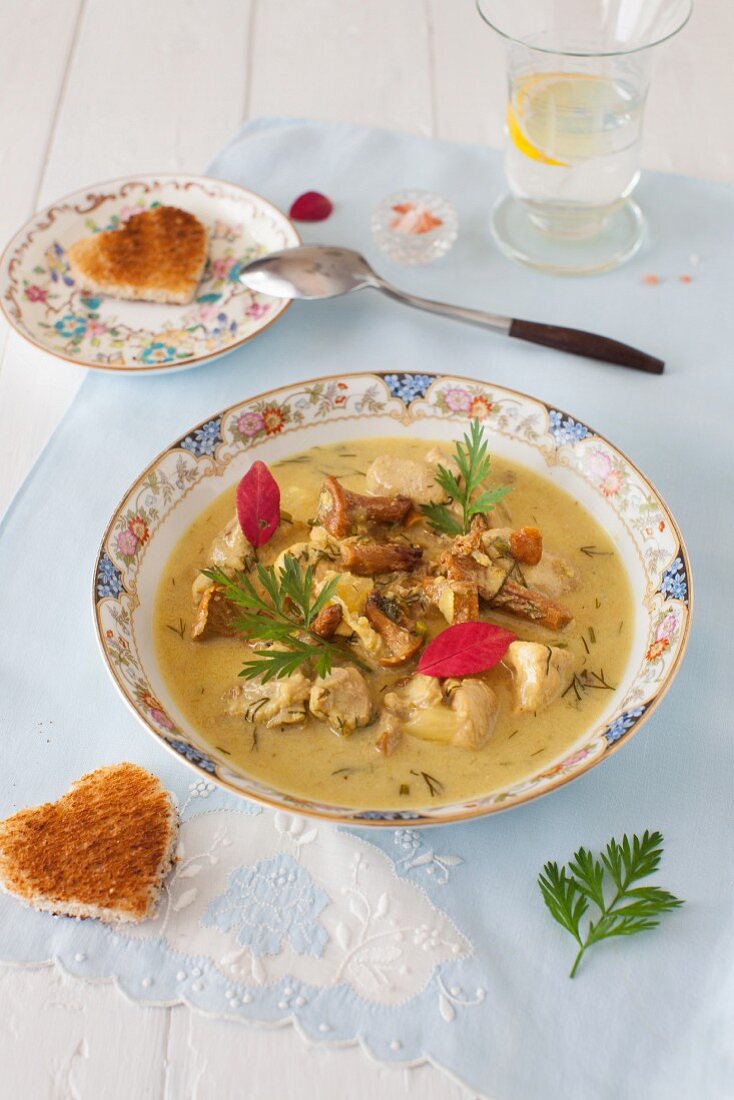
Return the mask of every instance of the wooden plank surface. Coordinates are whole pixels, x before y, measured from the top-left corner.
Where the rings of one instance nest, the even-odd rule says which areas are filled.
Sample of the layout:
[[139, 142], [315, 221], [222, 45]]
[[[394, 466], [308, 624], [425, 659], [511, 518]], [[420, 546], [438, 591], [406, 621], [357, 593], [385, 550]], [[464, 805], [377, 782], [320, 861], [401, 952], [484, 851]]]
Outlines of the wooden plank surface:
[[[12, 216], [15, 227], [32, 212], [33, 198], [40, 207], [86, 184], [139, 171], [202, 170], [241, 122], [246, 107], [248, 42], [252, 0], [155, 0], [154, 4], [143, 0], [91, 0], [83, 6], [78, 26], [74, 27], [74, 4], [64, 0], [66, 22], [44, 28], [41, 41], [57, 36], [66, 50], [68, 69], [61, 60], [51, 67], [57, 86], [46, 93], [46, 133], [39, 117], [35, 144], [37, 177], [30, 189], [28, 207]], [[49, 357], [11, 333], [0, 369], [0, 436], [5, 442], [5, 467], [0, 488], [0, 513], [80, 386], [85, 370]], [[17, 103], [36, 102], [35, 66], [18, 65], [17, 58], [33, 56], [37, 27], [4, 60], [18, 86]], [[49, 13], [56, 10], [51, 0], [34, 0], [34, 6]], [[10, 27], [12, 13], [2, 6], [0, 16]], [[46, 160], [36, 147], [48, 146]], [[0, 29], [0, 47], [5, 50], [4, 34]]]
[[260, 0], [255, 13], [249, 115], [283, 115], [343, 121], [409, 130], [431, 136], [433, 127], [431, 74], [429, 60], [429, 37], [424, 0], [311, 0], [300, 4], [290, 0]]

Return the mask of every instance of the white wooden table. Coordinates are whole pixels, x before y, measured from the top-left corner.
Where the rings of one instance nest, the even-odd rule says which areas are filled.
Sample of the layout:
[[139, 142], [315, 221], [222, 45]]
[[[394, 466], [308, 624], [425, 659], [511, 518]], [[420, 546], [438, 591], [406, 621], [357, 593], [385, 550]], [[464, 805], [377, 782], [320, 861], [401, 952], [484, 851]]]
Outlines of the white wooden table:
[[[0, 245], [39, 207], [85, 184], [133, 172], [202, 170], [244, 119], [265, 114], [333, 119], [408, 130], [435, 137], [501, 144], [504, 100], [502, 44], [479, 22], [472, 0], [146, 0], [5, 0], [0, 4]], [[399, 1070], [377, 1067], [357, 1047], [335, 1052], [307, 1045], [290, 1029], [262, 1030], [205, 1018], [185, 1008], [157, 1009], [134, 1006], [110, 985], [83, 985], [51, 967], [28, 971], [0, 965], [0, 1095], [24, 1100], [121, 1098], [303, 1100], [349, 1096], [351, 1100], [415, 1096], [458, 1100], [468, 1094], [433, 1066]], [[730, 0], [698, 0], [693, 20], [683, 34], [659, 52], [646, 123], [645, 162], [648, 167], [734, 181], [732, 130], [734, 7]], [[1, 513], [83, 380], [81, 369], [45, 357], [0, 324], [0, 436], [3, 442], [0, 499]]]

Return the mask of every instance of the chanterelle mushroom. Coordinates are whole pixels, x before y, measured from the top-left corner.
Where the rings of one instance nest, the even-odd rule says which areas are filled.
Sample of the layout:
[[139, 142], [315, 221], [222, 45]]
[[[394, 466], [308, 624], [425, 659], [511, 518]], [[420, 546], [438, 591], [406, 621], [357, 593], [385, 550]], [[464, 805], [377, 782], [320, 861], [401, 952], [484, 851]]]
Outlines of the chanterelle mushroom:
[[342, 563], [350, 572], [363, 576], [368, 576], [400, 571], [413, 571], [421, 560], [423, 552], [421, 548], [412, 546], [405, 542], [394, 542], [381, 543], [362, 539], [342, 544]]
[[553, 631], [562, 631], [574, 619], [569, 609], [551, 599], [535, 589], [524, 586], [508, 579], [490, 602], [492, 606]]
[[369, 597], [366, 604], [365, 615], [372, 626], [381, 636], [391, 655], [380, 658], [379, 663], [384, 667], [396, 666], [407, 662], [421, 647], [423, 640], [422, 635], [416, 632], [413, 625], [408, 621], [397, 602], [374, 591]]
[[[230, 636], [236, 633], [233, 624], [236, 614], [221, 594], [221, 589], [201, 571], [196, 577], [192, 586], [192, 594], [196, 609], [191, 634], [193, 639], [205, 638], [213, 634]], [[230, 577], [236, 573], [250, 568], [254, 562], [253, 551], [239, 525], [236, 514], [214, 538], [209, 549], [207, 567], [220, 569]]]
[[319, 521], [334, 537], [341, 538], [346, 537], [355, 526], [365, 523], [401, 523], [412, 509], [412, 502], [409, 497], [398, 495], [392, 497], [363, 495], [346, 490], [332, 475], [325, 480], [320, 493], [317, 517]]
[[206, 638], [212, 635], [217, 635], [230, 637], [238, 634], [234, 625], [237, 616], [236, 609], [233, 604], [226, 599], [220, 586], [211, 583], [204, 591], [199, 602], [191, 630], [192, 639]]

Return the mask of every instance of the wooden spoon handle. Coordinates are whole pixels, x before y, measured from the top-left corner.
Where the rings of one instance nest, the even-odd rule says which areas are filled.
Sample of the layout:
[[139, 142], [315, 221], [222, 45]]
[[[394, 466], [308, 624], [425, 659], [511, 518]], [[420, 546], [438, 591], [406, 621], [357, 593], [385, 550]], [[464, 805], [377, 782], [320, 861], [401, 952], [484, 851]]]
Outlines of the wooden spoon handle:
[[509, 330], [509, 336], [586, 357], [605, 361], [652, 374], [663, 374], [665, 364], [662, 360], [623, 343], [595, 334], [581, 330], [517, 319], [512, 319]]

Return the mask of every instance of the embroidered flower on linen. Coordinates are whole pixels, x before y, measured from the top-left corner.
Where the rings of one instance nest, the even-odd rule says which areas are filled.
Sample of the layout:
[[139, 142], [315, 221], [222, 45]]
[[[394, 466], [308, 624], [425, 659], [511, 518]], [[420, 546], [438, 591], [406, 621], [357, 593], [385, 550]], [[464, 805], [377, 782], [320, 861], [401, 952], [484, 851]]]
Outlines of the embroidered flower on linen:
[[423, 835], [415, 828], [400, 828], [394, 830], [393, 836], [394, 844], [406, 853], [397, 860], [396, 866], [408, 871], [416, 869], [432, 878], [436, 885], [446, 885], [449, 881], [451, 873], [450, 869], [464, 862], [458, 855], [438, 854], [426, 842]]
[[254, 956], [280, 955], [286, 940], [296, 954], [322, 956], [329, 935], [317, 918], [330, 900], [304, 868], [289, 854], [281, 852], [274, 856], [260, 860], [250, 867], [238, 867], [230, 874], [226, 891], [210, 903], [201, 919], [204, 926], [214, 926], [223, 932], [236, 931], [238, 942], [249, 947]]
[[213, 456], [217, 445], [222, 442], [221, 433], [221, 418], [216, 418], [203, 425], [181, 441], [179, 445], [198, 457], [205, 455]]
[[425, 951], [433, 950], [438, 947], [441, 941], [438, 929], [430, 927], [425, 924], [421, 924], [414, 929], [413, 936], [413, 941], [415, 945], [420, 947]]
[[394, 843], [398, 846], [407, 851], [412, 851], [421, 845], [421, 837], [419, 832], [414, 829], [397, 829], [394, 833]]
[[197, 780], [189, 784], [189, 799], [199, 798], [206, 799], [216, 790], [215, 784], [202, 780]]

